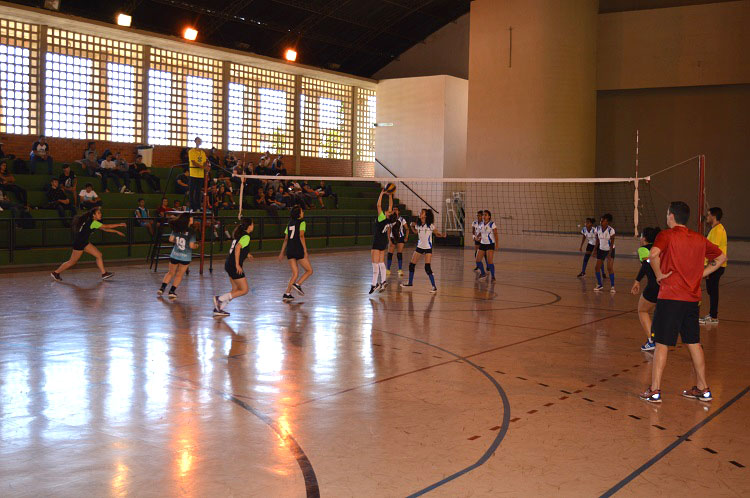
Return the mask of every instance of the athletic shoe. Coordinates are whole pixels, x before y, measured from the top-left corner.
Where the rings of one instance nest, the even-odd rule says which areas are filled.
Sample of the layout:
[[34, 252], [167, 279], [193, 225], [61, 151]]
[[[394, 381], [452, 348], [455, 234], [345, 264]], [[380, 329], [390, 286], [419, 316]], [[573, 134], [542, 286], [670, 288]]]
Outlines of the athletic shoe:
[[651, 403], [661, 403], [662, 401], [661, 391], [659, 390], [652, 391], [649, 386], [643, 393], [639, 394], [640, 399], [647, 401]]
[[219, 299], [219, 296], [213, 296], [213, 299], [214, 307], [216, 310], [220, 310], [222, 305], [222, 304]]
[[289, 302], [293, 300], [294, 298], [295, 297], [291, 294], [285, 294], [287, 293], [283, 294], [282, 299], [283, 302]]
[[473, 269], [474, 273], [475, 272], [479, 271], [479, 268], [475, 267]]
[[294, 283], [292, 286], [294, 290], [295, 290], [302, 296], [304, 296], [304, 292], [301, 287], [298, 283]]
[[386, 288], [388, 285], [387, 281], [383, 282], [382, 282], [379, 287], [378, 292], [383, 292]]
[[217, 317], [221, 317], [230, 316], [230, 313], [226, 311], [220, 309], [214, 308], [213, 313], [214, 316]]
[[709, 315], [707, 315], [707, 316], [699, 318], [699, 324], [704, 325], [711, 325], [718, 324], [719, 322], [718, 318], [713, 318]]
[[494, 282], [492, 283], [496, 282], [496, 278], [494, 277], [492, 277], [491, 280], [491, 282]]
[[481, 274], [478, 278], [478, 280], [485, 280], [487, 277], [488, 276], [487, 273], [485, 273]]
[[124, 193], [127, 189], [127, 188], [124, 184], [120, 189], [120, 193]]
[[172, 299], [176, 299], [177, 297], [176, 293], [174, 292], [169, 292], [168, 297], [168, 298]]
[[584, 277], [586, 275], [584, 274], [586, 273], [582, 272], [578, 274], [577, 277], [578, 278]]
[[403, 277], [404, 273], [403, 270], [398, 270], [398, 275], [399, 277]]
[[611, 287], [610, 292], [611, 294], [615, 294], [616, 292], [615, 287]]
[[62, 280], [62, 279], [59, 273], [55, 272], [51, 272], [50, 274], [52, 278], [56, 281], [61, 282]]
[[432, 287], [432, 289], [430, 291], [431, 294], [434, 294], [438, 292], [438, 291], [437, 287]]
[[113, 277], [115, 275], [111, 272], [106, 272], [101, 275], [102, 280], [107, 280]]
[[369, 294], [372, 294], [379, 289], [380, 285], [378, 284], [375, 285], [370, 287]]
[[641, 351], [647, 352], [645, 351], [651, 351], [655, 349], [655, 343], [651, 341], [647, 341], [647, 343], [643, 344], [641, 347]]
[[386, 277], [390, 277], [391, 273], [391, 270], [387, 269], [386, 272]]
[[594, 288], [595, 289], [593, 290], [598, 292], [603, 290], [603, 286], [602, 285], [598, 285]]
[[164, 292], [164, 289], [160, 288], [157, 291], [157, 295], [160, 296], [162, 296]]
[[102, 176], [103, 175], [99, 172], [95, 172], [94, 175], [97, 177], [101, 178]]
[[413, 284], [407, 283], [402, 283], [401, 282], [400, 287], [404, 288], [413, 287]]
[[712, 400], [712, 393], [708, 387], [704, 390], [697, 389], [697, 386], [693, 386], [691, 389], [682, 391], [682, 395], [687, 398], [697, 399], [701, 401], [708, 402]]

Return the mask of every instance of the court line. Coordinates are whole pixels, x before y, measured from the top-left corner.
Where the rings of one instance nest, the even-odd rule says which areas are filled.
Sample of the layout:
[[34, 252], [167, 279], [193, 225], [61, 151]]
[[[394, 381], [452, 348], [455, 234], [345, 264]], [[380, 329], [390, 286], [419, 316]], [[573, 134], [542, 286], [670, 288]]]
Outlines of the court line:
[[701, 428], [707, 424], [750, 391], [750, 386], [747, 386], [739, 393], [713, 413], [697, 424], [671, 444], [623, 479], [615, 485], [602, 494], [600, 498], [604, 498], [612, 496], [637, 477], [664, 457]]

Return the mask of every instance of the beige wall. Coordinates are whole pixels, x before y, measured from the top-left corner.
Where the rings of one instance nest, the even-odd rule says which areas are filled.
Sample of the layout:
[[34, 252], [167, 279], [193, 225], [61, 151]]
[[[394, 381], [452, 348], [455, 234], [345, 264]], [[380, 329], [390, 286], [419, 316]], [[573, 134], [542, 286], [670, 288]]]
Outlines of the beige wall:
[[750, 82], [750, 1], [741, 1], [683, 7], [603, 14], [598, 16], [597, 88], [601, 90], [731, 84]]
[[372, 76], [376, 79], [386, 79], [438, 75], [448, 75], [464, 79], [468, 79], [469, 35], [469, 14], [466, 14], [429, 36], [423, 43], [419, 43], [400, 55], [397, 59], [384, 67]]
[[[503, 177], [567, 177], [592, 176], [594, 171], [595, 135], [597, 0], [475, 0], [471, 5], [467, 163], [476, 176]], [[509, 67], [509, 27], [512, 27], [512, 67]]]

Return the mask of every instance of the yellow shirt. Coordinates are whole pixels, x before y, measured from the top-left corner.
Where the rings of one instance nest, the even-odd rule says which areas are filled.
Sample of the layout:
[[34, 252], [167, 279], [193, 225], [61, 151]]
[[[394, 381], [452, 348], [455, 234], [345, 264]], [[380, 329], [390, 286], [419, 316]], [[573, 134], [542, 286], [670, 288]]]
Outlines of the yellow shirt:
[[[203, 166], [207, 160], [206, 153], [201, 149], [197, 148], [193, 148], [188, 151], [189, 165], [189, 173], [190, 177], [199, 178], [204, 178], [204, 171]], [[198, 163], [202, 167], [194, 167], [193, 162]]]
[[[707, 237], [708, 240], [718, 246], [725, 255], [727, 255], [727, 234], [725, 229], [723, 225], [719, 223], [711, 229]], [[721, 267], [726, 267], [727, 263], [725, 262]]]

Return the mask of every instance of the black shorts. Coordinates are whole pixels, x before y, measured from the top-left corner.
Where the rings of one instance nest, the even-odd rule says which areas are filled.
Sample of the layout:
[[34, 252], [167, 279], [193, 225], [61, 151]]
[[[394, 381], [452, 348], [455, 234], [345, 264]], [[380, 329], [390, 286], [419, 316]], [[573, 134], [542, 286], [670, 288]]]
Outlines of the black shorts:
[[594, 250], [596, 246], [593, 244], [587, 244], [585, 253], [592, 253]]
[[81, 243], [75, 242], [74, 241], [73, 247], [72, 245], [73, 250], [79, 251], [83, 251], [84, 249], [89, 243], [87, 240], [82, 246]]
[[652, 303], [657, 303], [659, 288], [658, 286], [646, 286], [642, 294], [644, 299]]
[[608, 256], [614, 250], [607, 250], [597, 249], [597, 259], [600, 260], [606, 260]]
[[655, 342], [669, 346], [676, 346], [678, 334], [684, 344], [695, 344], [700, 343], [699, 302], [692, 302], [662, 299], [658, 299], [656, 304], [651, 331]]
[[388, 247], [388, 243], [387, 239], [385, 240], [377, 240], [373, 242], [372, 249], [374, 250], [383, 251], [387, 249]]
[[428, 249], [424, 249], [417, 247], [416, 250], [417, 253], [422, 254], [432, 254], [432, 248]]
[[190, 261], [184, 261], [175, 259], [171, 257], [170, 256], [169, 260], [171, 264], [180, 265], [189, 265], [190, 263]]
[[487, 251], [491, 250], [494, 251], [495, 249], [495, 243], [486, 244], [480, 243], [479, 248], [479, 250], [483, 251]]
[[240, 273], [237, 273], [235, 264], [225, 264], [225, 270], [229, 276], [232, 280], [236, 280], [240, 279], [245, 278], [245, 276], [244, 271]]
[[395, 245], [405, 243], [405, 237], [391, 237], [390, 242]]
[[287, 251], [286, 255], [288, 260], [300, 260], [305, 258], [303, 257], [305, 257], [303, 252], [291, 251]]

